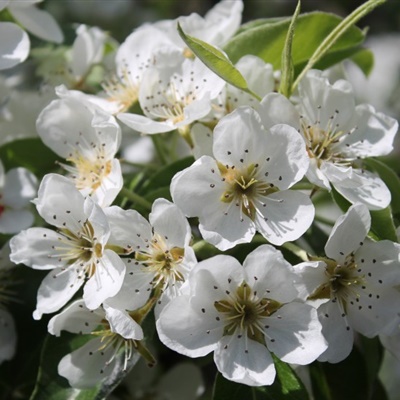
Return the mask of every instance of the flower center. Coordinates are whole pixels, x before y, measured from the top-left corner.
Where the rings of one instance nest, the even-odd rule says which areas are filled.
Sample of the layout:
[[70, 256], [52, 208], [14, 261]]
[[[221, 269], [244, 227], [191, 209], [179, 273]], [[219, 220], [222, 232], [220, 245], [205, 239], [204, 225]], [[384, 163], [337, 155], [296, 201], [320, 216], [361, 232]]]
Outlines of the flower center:
[[139, 85], [133, 81], [127, 68], [123, 68], [122, 73], [120, 77], [115, 76], [106, 81], [102, 83], [102, 88], [106, 93], [110, 102], [116, 102], [120, 104], [120, 109], [119, 107], [118, 112], [126, 112], [133, 105], [137, 102], [138, 98], [139, 89]]
[[341, 302], [344, 308], [348, 299], [350, 296], [359, 297], [358, 291], [358, 287], [366, 284], [365, 276], [358, 273], [358, 268], [353, 256], [349, 255], [346, 259], [343, 265], [342, 264], [338, 264], [333, 260], [324, 260], [327, 264], [325, 273], [328, 279], [325, 283], [319, 286], [309, 297], [310, 300], [323, 299], [334, 299], [338, 298]]
[[72, 166], [65, 164], [60, 164], [64, 169], [71, 173], [78, 190], [90, 189], [90, 195], [100, 187], [104, 178], [111, 172], [112, 164], [110, 160], [106, 161], [103, 152], [99, 152], [94, 161], [85, 157], [77, 151], [75, 154], [71, 154], [66, 160], [74, 165]]
[[[330, 161], [344, 165], [350, 165], [349, 160], [342, 155], [339, 148], [336, 148], [338, 143], [342, 141], [346, 132], [340, 129], [338, 124], [335, 121], [339, 111], [336, 110], [334, 114], [329, 119], [325, 127], [321, 126], [318, 120], [311, 124], [306, 121], [304, 117], [301, 116], [301, 130], [306, 140], [306, 147], [309, 157], [316, 159], [319, 167], [323, 161]], [[346, 133], [351, 134], [354, 130]]]
[[153, 282], [154, 287], [159, 285], [164, 288], [170, 284], [174, 285], [177, 282], [181, 282], [185, 280], [181, 270], [181, 264], [184, 257], [184, 249], [177, 247], [169, 248], [164, 238], [160, 234], [155, 233], [148, 248], [144, 251], [137, 251], [135, 254], [135, 259], [141, 263], [150, 272], [156, 273]]
[[256, 209], [255, 203], [258, 201], [262, 203], [259, 199], [259, 197], [263, 197], [275, 192], [278, 190], [273, 184], [270, 184], [264, 181], [259, 181], [256, 177], [258, 170], [258, 164], [252, 164], [243, 169], [238, 169], [233, 166], [224, 165], [218, 162], [218, 167], [223, 179], [226, 183], [227, 187], [220, 199], [222, 202], [229, 203], [234, 202], [236, 206], [240, 207], [243, 214], [253, 220], [255, 219]]
[[66, 261], [71, 265], [75, 265], [75, 263], [79, 262], [79, 266], [82, 267], [82, 272], [89, 278], [95, 273], [98, 260], [103, 254], [103, 246], [97, 240], [95, 236], [93, 227], [89, 221], [85, 221], [80, 232], [75, 233], [65, 229], [60, 230], [60, 246], [54, 246], [52, 247], [57, 253], [48, 257], [56, 257]]
[[241, 336], [245, 333], [248, 338], [259, 342], [265, 344], [263, 328], [263, 321], [275, 312], [281, 307], [280, 303], [274, 300], [266, 298], [258, 298], [245, 281], [237, 289], [234, 294], [229, 294], [228, 298], [214, 302], [214, 308], [223, 315], [225, 323], [224, 331], [224, 335], [231, 335], [237, 333]]

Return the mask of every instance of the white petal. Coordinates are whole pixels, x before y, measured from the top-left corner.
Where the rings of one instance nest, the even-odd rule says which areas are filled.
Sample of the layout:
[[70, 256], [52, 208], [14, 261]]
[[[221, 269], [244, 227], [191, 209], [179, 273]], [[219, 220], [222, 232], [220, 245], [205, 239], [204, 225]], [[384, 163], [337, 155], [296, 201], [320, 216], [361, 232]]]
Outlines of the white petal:
[[106, 312], [106, 317], [110, 324], [111, 331], [116, 333], [126, 339], [143, 340], [143, 331], [140, 325], [130, 317], [128, 313], [125, 311], [113, 308], [105, 304], [104, 308]]
[[222, 119], [220, 121], [214, 129], [213, 153], [216, 159], [223, 164], [239, 166], [253, 164], [263, 164], [265, 159], [264, 155], [265, 151], [268, 147], [268, 139], [267, 134], [261, 126], [260, 119], [257, 113], [251, 107], [240, 107]]
[[94, 64], [101, 61], [103, 54], [104, 45], [106, 37], [105, 33], [100, 29], [95, 27], [89, 28], [84, 25], [80, 25], [77, 29], [77, 36], [72, 47], [72, 68], [73, 74], [77, 77], [83, 77], [88, 72], [90, 67]]
[[34, 222], [34, 217], [33, 213], [27, 210], [17, 210], [5, 209], [0, 217], [0, 233], [9, 234], [14, 234], [20, 232], [21, 230], [29, 228]]
[[48, 325], [48, 332], [56, 336], [60, 336], [61, 331], [67, 331], [73, 333], [88, 334], [94, 331], [101, 323], [104, 317], [104, 311], [100, 309], [94, 312], [90, 310], [85, 306], [84, 301], [80, 299], [67, 306], [63, 311], [51, 318]]
[[45, 144], [61, 157], [68, 158], [72, 155], [79, 154], [85, 159], [96, 162], [100, 150], [106, 161], [112, 159], [119, 148], [121, 132], [116, 120], [110, 115], [96, 107], [94, 105], [75, 96], [67, 96], [59, 100], [53, 100], [40, 114], [36, 123], [37, 132]]
[[193, 152], [194, 157], [197, 159], [204, 155], [212, 157], [213, 155], [212, 146], [213, 148], [213, 134], [211, 129], [200, 123], [195, 123], [191, 129], [191, 136], [194, 143]]
[[172, 300], [162, 311], [156, 324], [158, 335], [162, 343], [173, 350], [190, 357], [198, 357], [206, 355], [215, 349], [218, 341], [222, 337], [223, 331], [223, 326], [222, 322], [215, 319], [218, 314], [216, 310], [211, 308], [205, 313], [201, 313], [202, 303], [195, 298], [190, 298], [187, 296], [179, 296]]
[[111, 231], [111, 234], [109, 239], [109, 243], [124, 248], [127, 252], [132, 251], [138, 246], [144, 248], [146, 247], [148, 241], [152, 240], [152, 234], [151, 227], [147, 220], [143, 217], [135, 210], [124, 210], [117, 206], [114, 206], [103, 209], [108, 219]]
[[3, 39], [0, 43], [0, 70], [11, 68], [24, 61], [28, 57], [30, 48], [30, 41], [28, 36], [18, 25], [8, 22], [0, 22], [0, 35]]
[[321, 333], [322, 328], [317, 316], [316, 310], [312, 307], [306, 304], [292, 302], [283, 306], [268, 318], [266, 323], [270, 327], [265, 329], [267, 336], [266, 340], [268, 349], [283, 361], [296, 364], [307, 365], [316, 359], [327, 348], [327, 344]]
[[8, 9], [15, 19], [20, 23], [30, 32], [36, 36], [44, 40], [57, 43], [61, 43], [64, 39], [63, 34], [55, 19], [47, 12], [39, 9], [34, 6], [28, 6], [18, 7], [18, 2], [11, 1]]
[[53, 225], [59, 228], [68, 228], [74, 232], [78, 230], [77, 226], [81, 225], [78, 221], [84, 222], [87, 217], [84, 213], [84, 198], [76, 188], [72, 181], [67, 178], [57, 174], [48, 174], [43, 178], [38, 191], [38, 197], [35, 201], [38, 211], [41, 216], [48, 224]]
[[340, 144], [344, 154], [348, 154], [354, 157], [360, 157], [383, 156], [389, 154], [393, 149], [393, 141], [398, 129], [398, 122], [394, 119], [382, 113], [376, 112], [372, 106], [365, 104], [356, 107], [356, 117], [354, 122], [357, 129], [349, 135], [345, 136], [345, 139]]
[[330, 301], [319, 307], [318, 311], [321, 323], [323, 327], [322, 332], [328, 344], [328, 348], [321, 355], [318, 359], [320, 361], [327, 361], [333, 363], [339, 362], [345, 359], [351, 352], [353, 345], [354, 337], [353, 330], [349, 324], [346, 316], [342, 312], [337, 303]]
[[95, 309], [99, 307], [103, 301], [110, 297], [115, 296], [121, 288], [125, 274], [126, 269], [124, 264], [117, 254], [110, 250], [105, 250], [102, 257], [98, 261], [94, 275], [89, 279], [84, 288], [83, 298], [87, 307], [90, 309]]
[[228, 336], [224, 336], [219, 342], [214, 354], [214, 360], [218, 369], [224, 377], [232, 381], [252, 386], [260, 386], [269, 385], [273, 383], [276, 374], [273, 360], [269, 352], [264, 346], [257, 342], [252, 340], [245, 340], [245, 335], [240, 338], [235, 334]]
[[121, 113], [117, 115], [118, 119], [129, 127], [141, 133], [150, 134], [154, 134], [172, 131], [176, 127], [166, 122], [157, 122], [147, 117], [135, 114], [127, 113]]
[[167, 241], [169, 247], [183, 247], [188, 246], [191, 239], [191, 232], [190, 225], [180, 209], [174, 204], [165, 199], [158, 198], [153, 204], [151, 213], [149, 215], [149, 220], [156, 233], [168, 238]]
[[193, 101], [184, 108], [184, 119], [180, 122], [175, 125], [178, 127], [185, 126], [190, 124], [197, 120], [199, 120], [207, 115], [211, 110], [211, 101], [209, 97], [208, 92], [206, 95], [198, 100]]
[[217, 164], [215, 160], [207, 156], [203, 156], [189, 167], [177, 173], [172, 179], [170, 189], [173, 200], [184, 213], [187, 216], [192, 217], [201, 215], [206, 212], [204, 204], [219, 210], [220, 198], [224, 190], [225, 186], [221, 180]]
[[0, 0], [0, 11], [1, 11], [9, 5], [10, 0]]
[[66, 269], [58, 268], [48, 274], [41, 283], [37, 295], [37, 305], [33, 315], [34, 319], [41, 319], [42, 314], [46, 314], [56, 312], [66, 304], [79, 289], [85, 280], [79, 278], [79, 272], [72, 265]]
[[12, 359], [15, 353], [17, 339], [17, 335], [14, 321], [10, 313], [3, 309], [0, 309], [0, 365], [4, 360], [8, 360]]
[[260, 298], [267, 297], [283, 303], [287, 303], [297, 298], [298, 293], [293, 284], [296, 278], [292, 271], [292, 267], [283, 257], [282, 253], [269, 245], [261, 245], [247, 256], [243, 264], [245, 271], [245, 280], [257, 294]]
[[86, 344], [69, 354], [63, 357], [58, 365], [58, 373], [67, 379], [70, 385], [75, 388], [93, 388], [100, 382], [112, 374], [116, 368], [121, 367], [116, 364], [115, 357], [111, 363], [107, 363], [112, 357], [115, 350], [112, 346], [107, 346], [103, 351], [104, 345], [101, 337], [89, 340]]
[[286, 124], [296, 129], [296, 130], [300, 129], [300, 120], [298, 112], [294, 106], [287, 98], [280, 94], [274, 93], [269, 93], [261, 100], [260, 106], [258, 110], [262, 123], [266, 129], [268, 129], [277, 124]]
[[341, 263], [344, 263], [346, 256], [358, 249], [365, 238], [370, 228], [371, 220], [367, 207], [361, 204], [351, 206], [345, 214], [338, 218], [332, 230], [328, 240], [325, 246], [325, 252], [327, 256]]
[[30, 228], [29, 230], [23, 231], [11, 239], [10, 244], [11, 252], [10, 259], [17, 264], [21, 263], [36, 269], [52, 269], [66, 265], [67, 261], [60, 260], [54, 248], [57, 247], [61, 247], [60, 242], [61, 235], [54, 231], [44, 228]]
[[264, 161], [261, 168], [265, 175], [268, 171], [267, 181], [277, 186], [281, 190], [289, 189], [293, 184], [297, 182], [304, 176], [308, 169], [309, 163], [309, 158], [306, 151], [303, 139], [295, 129], [287, 125], [281, 125], [272, 126], [268, 138], [267, 147], [264, 151]]
[[391, 198], [391, 193], [383, 181], [376, 175], [368, 171], [359, 172], [358, 170], [353, 170], [353, 174], [357, 175], [361, 182], [360, 186], [350, 188], [341, 186], [339, 183], [334, 184], [335, 189], [350, 202], [355, 203], [360, 202], [366, 205], [371, 210], [377, 210], [386, 208], [390, 204]]
[[143, 306], [150, 297], [153, 286], [152, 282], [154, 277], [154, 273], [150, 272], [146, 268], [142, 268], [140, 265], [136, 265], [134, 259], [123, 259], [126, 266], [126, 271], [122, 287], [116, 295], [107, 299], [106, 304], [114, 308], [129, 310], [134, 310]]
[[310, 198], [306, 195], [297, 191], [288, 190], [274, 193], [264, 198], [265, 207], [258, 207], [262, 217], [257, 213], [255, 223], [258, 231], [272, 244], [281, 245], [285, 242], [298, 239], [309, 227], [313, 221], [315, 210]]
[[16, 168], [8, 171], [6, 175], [6, 179], [3, 191], [3, 195], [2, 199], [5, 205], [7, 205], [15, 209], [18, 209], [27, 206], [31, 200], [35, 197], [37, 190], [38, 183], [36, 177], [28, 170], [24, 168]]

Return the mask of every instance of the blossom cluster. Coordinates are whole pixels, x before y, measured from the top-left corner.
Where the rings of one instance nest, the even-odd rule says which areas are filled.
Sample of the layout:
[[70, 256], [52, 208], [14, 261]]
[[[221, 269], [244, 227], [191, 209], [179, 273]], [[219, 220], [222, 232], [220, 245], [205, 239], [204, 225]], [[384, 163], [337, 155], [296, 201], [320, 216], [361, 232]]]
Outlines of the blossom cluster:
[[[366, 168], [365, 159], [390, 154], [398, 127], [397, 121], [366, 104], [357, 105], [351, 84], [344, 78], [331, 83], [326, 72], [312, 69], [303, 78], [290, 98], [278, 92], [281, 75], [256, 55], [244, 55], [234, 66], [244, 77], [251, 92], [230, 85], [201, 61], [177, 33], [177, 22], [185, 33], [220, 49], [240, 29], [243, 1], [222, 0], [202, 18], [198, 14], [143, 25], [132, 32], [116, 50], [114, 75], [103, 79], [100, 93], [83, 89], [91, 67], [103, 60], [107, 35], [96, 28], [79, 27], [69, 63], [69, 73], [55, 88], [56, 97], [38, 115], [35, 126], [40, 139], [59, 159], [55, 170], [45, 175], [38, 186], [35, 176], [23, 168], [0, 172], [0, 232], [16, 234], [10, 241], [10, 261], [47, 273], [38, 290], [34, 319], [41, 319], [44, 314], [52, 314], [47, 332], [58, 337], [62, 331], [91, 335], [86, 344], [61, 358], [57, 370], [74, 388], [92, 387], [121, 369], [126, 371], [142, 356], [152, 366], [155, 361], [146, 346], [145, 318], [153, 311], [159, 341], [178, 353], [194, 358], [213, 353], [216, 367], [226, 379], [252, 386], [272, 385], [276, 376], [274, 357], [291, 364], [307, 365], [316, 360], [337, 364], [351, 353], [357, 333], [369, 338], [380, 336], [383, 344], [400, 357], [398, 342], [400, 319], [400, 244], [371, 235], [371, 213], [389, 208], [392, 193], [378, 174]], [[125, 188], [128, 172], [119, 156], [124, 150], [124, 139], [135, 132], [165, 141], [166, 145], [178, 139], [182, 154], [193, 154], [193, 164], [173, 175], [166, 198], [157, 198], [151, 203]], [[315, 193], [331, 192], [351, 205], [333, 224], [322, 255], [301, 247], [301, 240], [316, 220]], [[12, 357], [15, 335], [5, 328], [0, 331], [0, 361]], [[25, 208], [32, 199], [44, 226], [34, 226], [32, 211]], [[0, 325], [12, 328], [12, 320], [7, 311], [0, 310]], [[284, 254], [293, 249], [299, 263], [292, 265]], [[242, 249], [243, 263], [234, 256], [233, 249]], [[204, 256], [203, 249], [212, 249], [213, 256]], [[242, 244], [255, 244], [250, 253]], [[0, 303], [4, 294], [0, 280]]]

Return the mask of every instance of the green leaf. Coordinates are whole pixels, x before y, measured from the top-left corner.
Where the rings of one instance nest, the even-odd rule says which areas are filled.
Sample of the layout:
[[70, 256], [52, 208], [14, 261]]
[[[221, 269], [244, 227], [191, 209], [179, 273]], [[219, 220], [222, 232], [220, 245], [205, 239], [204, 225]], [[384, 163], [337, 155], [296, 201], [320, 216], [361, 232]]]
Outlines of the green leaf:
[[372, 51], [368, 49], [364, 48], [362, 48], [350, 58], [351, 61], [359, 67], [366, 77], [368, 77], [372, 71], [374, 66], [374, 55]]
[[397, 242], [397, 238], [395, 225], [394, 225], [392, 213], [390, 207], [387, 207], [386, 209], [374, 211], [370, 211], [371, 217], [371, 231], [377, 236], [380, 241], [385, 239]]
[[184, 158], [180, 159], [162, 168], [144, 183], [143, 186], [137, 191], [140, 195], [144, 196], [153, 191], [170, 185], [171, 180], [176, 173], [190, 166], [194, 162], [194, 158], [191, 156]]
[[340, 39], [343, 36], [362, 18], [371, 12], [375, 8], [385, 2], [387, 0], [369, 0], [361, 5], [338, 24], [324, 39], [312, 55], [308, 61], [307, 64], [297, 77], [293, 85], [292, 90], [296, 88], [298, 84], [301, 80], [311, 68], [315, 67], [316, 63], [320, 61], [335, 45]]
[[282, 58], [281, 79], [279, 91], [281, 93], [288, 98], [290, 97], [291, 93], [291, 89], [294, 76], [294, 69], [292, 55], [292, 45], [296, 22], [300, 11], [300, 0], [299, 0], [290, 24], [288, 30], [282, 54]]
[[377, 173], [387, 186], [391, 193], [392, 199], [391, 204], [394, 215], [400, 213], [400, 179], [396, 173], [388, 166], [383, 162], [378, 159], [374, 158], [364, 159], [364, 163], [373, 171]]
[[267, 400], [309, 400], [309, 396], [305, 387], [291, 367], [287, 364], [281, 361], [274, 356], [273, 355], [276, 371], [276, 377], [274, 383], [270, 386], [265, 386], [256, 389], [262, 392], [265, 397], [261, 397]]
[[218, 373], [215, 380], [214, 385], [213, 391], [212, 400], [250, 400], [254, 399], [253, 392], [252, 388], [248, 386], [233, 382], [226, 379], [219, 373]]
[[320, 362], [315, 362], [311, 364], [310, 363], [309, 367], [312, 390], [315, 398], [319, 400], [333, 400], [330, 390], [328, 382]]
[[178, 22], [178, 32], [183, 40], [194, 54], [211, 70], [223, 79], [228, 83], [240, 89], [257, 97], [248, 87], [245, 79], [223, 52], [209, 44], [201, 40], [185, 34]]
[[28, 169], [37, 176], [40, 177], [56, 169], [56, 161], [61, 159], [46, 146], [43, 143], [39, 138], [31, 138], [27, 139], [16, 140], [0, 147], [0, 158], [7, 170], [18, 167], [24, 167]]
[[[260, 57], [266, 62], [271, 63], [275, 69], [281, 69], [282, 65], [281, 61], [281, 57], [288, 29], [292, 20], [288, 18], [277, 22], [268, 22], [268, 20], [263, 24], [256, 25], [235, 36], [225, 45], [224, 49], [233, 63], [236, 63], [240, 58], [246, 54], [252, 54]], [[294, 66], [306, 63], [324, 39], [338, 26], [342, 19], [336, 15], [319, 12], [314, 12], [300, 15], [297, 19], [296, 26], [296, 33], [293, 38], [292, 49], [292, 56]], [[351, 27], [330, 49], [328, 54], [345, 50], [351, 50], [350, 55], [356, 53], [363, 42], [365, 38], [365, 33], [357, 27]], [[330, 60], [330, 66], [342, 60], [339, 53], [337, 59]], [[347, 52], [346, 57], [350, 56]]]

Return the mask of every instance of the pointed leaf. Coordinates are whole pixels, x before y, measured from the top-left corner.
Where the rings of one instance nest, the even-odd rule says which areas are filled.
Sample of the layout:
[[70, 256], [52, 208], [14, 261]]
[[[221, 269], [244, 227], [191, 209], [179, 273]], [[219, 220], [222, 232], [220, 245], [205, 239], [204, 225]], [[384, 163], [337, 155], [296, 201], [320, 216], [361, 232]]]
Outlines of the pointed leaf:
[[178, 31], [181, 37], [193, 53], [211, 70], [228, 83], [251, 94], [253, 93], [248, 89], [246, 80], [225, 54], [211, 45], [201, 40], [185, 34], [178, 22]]

